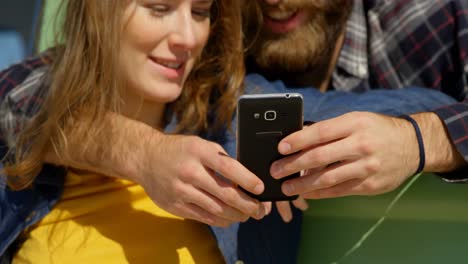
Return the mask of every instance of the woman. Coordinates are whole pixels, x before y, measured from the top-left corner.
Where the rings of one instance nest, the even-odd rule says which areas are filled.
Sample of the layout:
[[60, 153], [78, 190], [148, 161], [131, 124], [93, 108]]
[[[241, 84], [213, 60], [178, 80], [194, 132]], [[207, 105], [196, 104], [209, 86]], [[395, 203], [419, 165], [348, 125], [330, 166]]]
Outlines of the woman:
[[[214, 263], [223, 261], [205, 225], [185, 219], [194, 219], [213, 225], [226, 226], [233, 222], [246, 220], [248, 216], [263, 217], [264, 208], [260, 204], [217, 176], [216, 172], [256, 194], [264, 191], [261, 181], [234, 160], [227, 157], [219, 145], [195, 137], [175, 135], [148, 139], [147, 144], [155, 144], [155, 150], [161, 154], [153, 175], [118, 175], [105, 170], [102, 175], [90, 174], [75, 162], [75, 157], [86, 156], [86, 152], [74, 153], [73, 146], [81, 143], [92, 149], [94, 137], [106, 135], [110, 144], [116, 144], [111, 131], [101, 130], [112, 115], [120, 114], [145, 124], [152, 129], [164, 129], [173, 116], [177, 121], [176, 132], [212, 132], [231, 119], [235, 101], [231, 99], [239, 93], [243, 75], [243, 68], [240, 21], [238, 1], [204, 0], [144, 0], [126, 1], [104, 0], [67, 0], [65, 20], [63, 26], [63, 42], [43, 57], [52, 63], [24, 79], [28, 83], [40, 79], [35, 97], [40, 97], [41, 91], [48, 91], [44, 105], [22, 133], [16, 145], [15, 157], [6, 168], [10, 188], [23, 191], [16, 192], [2, 188], [2, 200], [10, 202], [9, 207], [21, 205], [2, 217], [2, 226], [13, 226], [1, 232], [7, 242], [1, 249], [4, 256], [5, 249], [13, 244], [19, 250], [9, 251], [14, 263], [33, 262], [88, 263], [145, 262], [149, 260], [161, 263]], [[66, 171], [63, 193], [60, 197], [62, 170], [41, 170], [48, 157], [60, 164], [77, 164]], [[35, 194], [33, 206], [29, 203], [23, 206], [24, 196]], [[221, 108], [215, 123], [210, 122], [210, 113]], [[121, 161], [133, 166], [131, 161]], [[128, 151], [139, 151], [137, 147]]]

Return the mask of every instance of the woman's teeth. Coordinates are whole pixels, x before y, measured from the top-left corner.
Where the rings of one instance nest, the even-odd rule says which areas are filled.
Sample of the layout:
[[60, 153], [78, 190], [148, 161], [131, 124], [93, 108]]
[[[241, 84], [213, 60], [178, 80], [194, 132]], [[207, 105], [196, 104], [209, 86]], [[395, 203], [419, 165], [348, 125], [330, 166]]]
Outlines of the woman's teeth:
[[177, 70], [178, 68], [179, 70], [182, 65], [182, 63], [173, 62], [169, 62], [156, 59], [155, 58], [155, 62], [164, 66], [168, 68], [175, 69]]

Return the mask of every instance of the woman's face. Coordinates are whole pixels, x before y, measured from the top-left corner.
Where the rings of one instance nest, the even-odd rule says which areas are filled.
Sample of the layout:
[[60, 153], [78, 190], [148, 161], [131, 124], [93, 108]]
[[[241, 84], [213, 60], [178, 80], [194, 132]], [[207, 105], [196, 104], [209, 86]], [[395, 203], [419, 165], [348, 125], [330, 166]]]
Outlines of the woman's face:
[[144, 103], [157, 104], [172, 102], [180, 95], [183, 85], [194, 65], [196, 59], [201, 53], [208, 39], [210, 28], [210, 10], [214, 0], [135, 0], [129, 2], [124, 13], [120, 58], [123, 72], [127, 85], [123, 99], [131, 105], [131, 101], [143, 99]]

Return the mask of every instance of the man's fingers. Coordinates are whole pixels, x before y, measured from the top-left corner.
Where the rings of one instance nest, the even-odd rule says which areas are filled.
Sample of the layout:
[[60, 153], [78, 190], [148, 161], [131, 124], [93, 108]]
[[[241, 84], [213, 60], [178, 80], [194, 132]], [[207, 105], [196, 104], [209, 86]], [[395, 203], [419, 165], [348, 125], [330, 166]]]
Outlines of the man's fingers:
[[249, 196], [227, 180], [223, 179], [210, 170], [207, 169], [205, 172], [207, 175], [197, 177], [199, 178], [196, 187], [206, 192], [215, 197], [222, 202], [222, 203], [239, 211], [246, 215], [259, 219], [263, 218], [265, 214], [264, 209], [260, 202]]
[[195, 188], [190, 196], [191, 200], [189, 202], [197, 205], [202, 208], [206, 211], [212, 214], [217, 216], [228, 220], [233, 221], [241, 222], [247, 220], [248, 217], [249, 216], [234, 208], [227, 205], [223, 202], [202, 190], [196, 190]]
[[317, 190], [307, 193], [302, 194], [303, 197], [309, 199], [318, 199], [331, 198], [348, 196], [353, 195], [364, 195], [363, 189], [363, 183], [366, 179], [353, 179], [334, 186], [333, 187]]
[[332, 141], [348, 136], [351, 132], [350, 128], [343, 124], [346, 124], [346, 116], [341, 116], [339, 117], [319, 122], [306, 127], [299, 131], [295, 132], [281, 140], [278, 146], [278, 150], [281, 154], [286, 155], [294, 153], [301, 150]]
[[221, 227], [227, 227], [233, 223], [233, 222], [210, 213], [195, 204], [186, 204], [185, 209], [187, 216], [184, 218], [192, 219], [209, 225]]
[[347, 181], [354, 179], [361, 179], [366, 177], [369, 173], [368, 169], [360, 164], [364, 162], [344, 162], [336, 164], [326, 168], [323, 170], [314, 174], [304, 175], [301, 177], [285, 181], [282, 185], [282, 189], [283, 193], [290, 196], [299, 194], [300, 195], [317, 190], [329, 188]]
[[255, 175], [246, 168], [236, 160], [226, 155], [224, 151], [217, 151], [216, 153], [212, 153], [204, 157], [203, 164], [204, 164], [214, 171], [220, 174], [224, 177], [245, 189], [246, 190], [254, 194], [261, 194], [264, 190], [264, 185], [262, 181]]
[[274, 162], [271, 167], [270, 172], [274, 178], [279, 179], [297, 172], [305, 170], [323, 167], [340, 161], [356, 159], [362, 155], [362, 151], [355, 147], [354, 139], [350, 138], [336, 141], [332, 143], [319, 146], [299, 152], [299, 153], [284, 158]]

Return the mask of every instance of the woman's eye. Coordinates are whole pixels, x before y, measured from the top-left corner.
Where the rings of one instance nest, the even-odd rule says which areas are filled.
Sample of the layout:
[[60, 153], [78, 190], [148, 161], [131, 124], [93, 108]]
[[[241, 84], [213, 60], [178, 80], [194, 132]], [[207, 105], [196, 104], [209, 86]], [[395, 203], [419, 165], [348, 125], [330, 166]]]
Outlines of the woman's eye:
[[210, 9], [194, 9], [192, 12], [194, 15], [202, 18], [206, 18], [210, 17], [211, 14]]
[[153, 5], [149, 6], [149, 7], [153, 13], [153, 14], [158, 15], [158, 16], [163, 15], [170, 11], [170, 7], [166, 5], [163, 5], [159, 4], [157, 5]]

